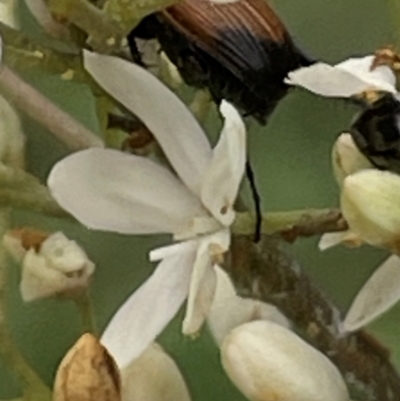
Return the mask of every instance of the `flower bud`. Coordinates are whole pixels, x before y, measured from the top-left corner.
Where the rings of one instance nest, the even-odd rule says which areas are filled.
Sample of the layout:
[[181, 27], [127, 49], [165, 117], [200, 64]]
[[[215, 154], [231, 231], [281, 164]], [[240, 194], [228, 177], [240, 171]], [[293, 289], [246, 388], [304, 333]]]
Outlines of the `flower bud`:
[[121, 371], [122, 381], [122, 401], [190, 401], [190, 396], [183, 378], [177, 366], [170, 356], [157, 344], [151, 344], [141, 356]]
[[95, 337], [88, 333], [83, 335], [71, 349], [67, 353], [60, 364], [55, 379], [53, 401], [121, 401], [119, 371], [113, 359], [106, 350]]
[[63, 233], [59, 232], [50, 235], [30, 229], [12, 231], [4, 237], [3, 243], [16, 260], [22, 264], [22, 276], [20, 286], [21, 293], [23, 300], [27, 302], [45, 297], [59, 296], [70, 298], [79, 297], [86, 289], [90, 283], [95, 267], [81, 247], [74, 241], [68, 239]]
[[0, 21], [13, 28], [18, 29], [19, 27], [18, 3], [18, 0], [0, 0]]
[[224, 341], [221, 349], [223, 366], [229, 377], [235, 384], [250, 400], [259, 401], [349, 401], [349, 395], [345, 384], [337, 368], [321, 353], [309, 345], [291, 331], [277, 324], [266, 321], [258, 321], [245, 324], [233, 330]]
[[341, 198], [341, 207], [343, 215], [347, 222], [351, 231], [365, 242], [375, 246], [387, 247], [393, 251], [398, 251], [400, 246], [400, 176], [391, 172], [374, 169], [369, 169], [358, 172], [347, 177], [344, 182]]
[[217, 265], [215, 268], [217, 275], [217, 286], [216, 291], [211, 309], [208, 315], [207, 320], [210, 330], [216, 342], [220, 345], [231, 330], [245, 323], [257, 320], [270, 320], [289, 329], [290, 324], [287, 318], [275, 307], [266, 303], [256, 300], [243, 298], [237, 295], [234, 287], [227, 273]]
[[358, 149], [350, 134], [344, 133], [339, 136], [334, 145], [332, 152], [332, 163], [335, 177], [339, 185], [341, 186], [345, 178], [349, 175], [364, 169], [373, 168], [372, 164], [369, 161]]
[[15, 168], [24, 168], [25, 162], [25, 136], [22, 130], [22, 127], [18, 115], [8, 102], [4, 98], [0, 96], [0, 163]]

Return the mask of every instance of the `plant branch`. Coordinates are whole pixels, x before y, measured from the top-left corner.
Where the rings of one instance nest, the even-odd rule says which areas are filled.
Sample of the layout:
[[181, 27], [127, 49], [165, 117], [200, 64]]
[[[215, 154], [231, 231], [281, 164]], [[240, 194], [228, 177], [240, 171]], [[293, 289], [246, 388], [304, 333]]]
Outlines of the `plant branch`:
[[62, 110], [49, 100], [33, 87], [24, 81], [9, 68], [3, 65], [0, 70], [0, 88], [16, 106], [25, 112], [32, 118], [37, 121], [45, 127], [59, 139], [66, 144], [73, 150], [78, 150], [90, 147], [99, 147], [103, 146], [101, 139], [71, 116]]
[[230, 275], [240, 295], [264, 301], [275, 305], [292, 321], [296, 330], [302, 334], [305, 339], [331, 359], [342, 373], [348, 385], [353, 400], [368, 401], [400, 401], [400, 377], [390, 362], [387, 351], [375, 340], [362, 331], [350, 334], [343, 334], [340, 330], [340, 313], [335, 307], [310, 280], [302, 270], [299, 264], [284, 250], [281, 239], [277, 236], [263, 236], [262, 241], [256, 244], [247, 236], [233, 236], [231, 251], [231, 261], [224, 267]]
[[[338, 209], [305, 209], [285, 212], [271, 212], [263, 214], [261, 230], [263, 234], [271, 234], [275, 233], [279, 235], [288, 242], [292, 242], [298, 237], [306, 237], [316, 235], [320, 235], [327, 232], [343, 231], [347, 229], [347, 225]], [[237, 234], [246, 235], [254, 234], [256, 219], [254, 215], [248, 212], [243, 213], [237, 213], [235, 221], [232, 228], [233, 233]]]

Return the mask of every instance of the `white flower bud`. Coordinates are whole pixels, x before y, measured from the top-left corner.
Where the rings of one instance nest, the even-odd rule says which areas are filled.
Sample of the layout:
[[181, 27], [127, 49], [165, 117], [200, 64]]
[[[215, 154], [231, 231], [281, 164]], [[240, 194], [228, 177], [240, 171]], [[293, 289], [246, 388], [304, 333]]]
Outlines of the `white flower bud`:
[[369, 161], [359, 150], [353, 140], [350, 134], [344, 133], [339, 136], [334, 145], [332, 152], [332, 163], [335, 177], [339, 185], [342, 185], [344, 179], [349, 175], [361, 170], [374, 167], [372, 165]]
[[341, 198], [341, 207], [343, 215], [348, 223], [350, 230], [365, 242], [375, 246], [380, 246], [387, 247], [394, 251], [399, 250], [400, 242], [400, 176], [391, 172], [374, 169], [369, 169], [358, 172], [347, 177], [344, 182]]
[[266, 321], [258, 321], [245, 324], [233, 330], [224, 341], [221, 349], [223, 366], [229, 377], [235, 384], [250, 400], [259, 401], [349, 401], [349, 395], [345, 384], [337, 368], [321, 353], [309, 345], [291, 331], [277, 324]]
[[10, 26], [13, 28], [18, 29], [19, 27], [19, 16], [17, 10], [18, 12], [18, 0], [0, 0], [0, 21], [5, 24]]
[[16, 258], [20, 259], [22, 266], [22, 276], [20, 286], [21, 293], [23, 300], [27, 302], [38, 299], [54, 296], [75, 297], [80, 295], [87, 287], [90, 283], [95, 267], [82, 249], [75, 241], [70, 240], [60, 231], [49, 236], [45, 239], [41, 238], [42, 242], [31, 246], [27, 246], [22, 239], [12, 235], [12, 233], [5, 237], [4, 242], [10, 253]]
[[122, 383], [122, 401], [190, 401], [191, 399], [187, 388], [183, 378], [177, 366], [170, 356], [157, 344], [151, 344], [141, 356], [121, 371]]
[[290, 325], [288, 320], [276, 307], [260, 301], [243, 298], [237, 295], [234, 287], [227, 273], [217, 265], [215, 268], [217, 275], [217, 287], [212, 306], [207, 318], [208, 325], [213, 336], [219, 346], [231, 330], [245, 323], [257, 320], [270, 320], [283, 326], [289, 329]]
[[24, 168], [25, 160], [25, 138], [18, 115], [8, 102], [4, 98], [0, 96], [0, 162], [8, 166], [16, 168]]

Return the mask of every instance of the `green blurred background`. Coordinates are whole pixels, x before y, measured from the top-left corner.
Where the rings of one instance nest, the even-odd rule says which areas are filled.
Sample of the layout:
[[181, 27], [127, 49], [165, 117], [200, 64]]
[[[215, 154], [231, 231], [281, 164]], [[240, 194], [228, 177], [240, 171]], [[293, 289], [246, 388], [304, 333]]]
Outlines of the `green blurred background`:
[[[347, 128], [356, 109], [342, 102], [322, 99], [301, 91], [294, 91], [280, 105], [267, 128], [251, 123], [250, 152], [263, 198], [264, 210], [285, 210], [312, 207], [327, 207], [337, 205], [339, 193], [331, 173], [330, 158], [331, 147], [338, 134]], [[397, 34], [393, 28], [388, 2], [380, 0], [275, 0], [273, 4], [287, 24], [296, 40], [316, 58], [334, 63], [350, 56], [367, 54], [384, 45], [395, 43]], [[94, 283], [91, 291], [99, 327], [103, 328], [112, 314], [126, 297], [155, 269], [147, 260], [147, 251], [167, 239], [160, 237], [125, 237], [86, 230], [74, 224], [29, 213], [14, 213], [14, 225], [28, 225], [53, 230], [61, 230], [84, 246], [97, 267]], [[17, 341], [27, 359], [47, 382], [51, 383], [56, 367], [65, 352], [80, 334], [80, 323], [74, 307], [70, 302], [42, 301], [23, 305], [18, 292], [19, 273], [17, 267], [12, 272], [9, 286], [11, 327]], [[344, 311], [358, 289], [372, 271], [385, 256], [383, 252], [366, 247], [352, 251], [341, 247], [321, 253], [317, 250], [317, 238], [298, 241], [291, 250], [316, 282]], [[180, 333], [180, 315], [161, 337], [160, 341], [176, 359], [188, 383], [193, 399], [197, 401], [224, 400], [240, 401], [244, 399], [229, 382], [220, 368], [218, 351], [206, 331], [196, 340], [185, 339]], [[57, 77], [34, 73], [24, 76], [53, 100], [93, 130], [99, 132], [93, 101], [89, 90], [84, 86], [62, 81]], [[28, 138], [28, 169], [44, 180], [54, 162], [69, 152], [47, 132], [31, 120], [24, 117], [24, 125]], [[392, 350], [395, 362], [400, 366], [399, 324], [400, 306], [369, 327]], [[0, 400], [19, 396], [17, 383], [0, 359]], [[39, 36], [36, 25], [25, 11], [23, 15], [23, 28], [34, 35]]]

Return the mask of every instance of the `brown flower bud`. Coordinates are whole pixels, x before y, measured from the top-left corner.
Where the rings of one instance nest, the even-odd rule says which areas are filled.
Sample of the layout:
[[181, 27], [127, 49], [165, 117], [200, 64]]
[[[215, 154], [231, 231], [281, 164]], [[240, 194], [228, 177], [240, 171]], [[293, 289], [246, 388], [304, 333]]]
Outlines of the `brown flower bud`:
[[83, 335], [67, 353], [60, 364], [55, 379], [53, 401], [121, 401], [120, 377], [118, 368], [113, 359], [107, 351], [93, 335], [87, 333]]

